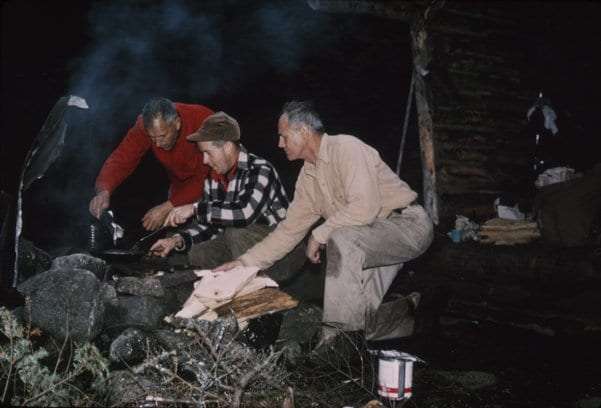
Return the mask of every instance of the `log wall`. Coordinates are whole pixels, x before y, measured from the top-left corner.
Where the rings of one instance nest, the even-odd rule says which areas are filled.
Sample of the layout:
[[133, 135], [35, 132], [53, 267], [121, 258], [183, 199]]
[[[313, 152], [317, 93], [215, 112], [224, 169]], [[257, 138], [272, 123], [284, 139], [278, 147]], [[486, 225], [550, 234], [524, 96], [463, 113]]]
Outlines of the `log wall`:
[[486, 218], [493, 214], [493, 201], [502, 192], [524, 192], [530, 188], [529, 169], [533, 139], [526, 132], [526, 112], [539, 93], [527, 81], [528, 64], [527, 43], [522, 27], [526, 10], [520, 10], [520, 3], [474, 2], [445, 2], [444, 6], [429, 14], [423, 22], [423, 28], [427, 33], [431, 59], [426, 77], [430, 90], [430, 105], [433, 127], [433, 138], [436, 168], [436, 190], [439, 202], [439, 217], [450, 222], [456, 214]]

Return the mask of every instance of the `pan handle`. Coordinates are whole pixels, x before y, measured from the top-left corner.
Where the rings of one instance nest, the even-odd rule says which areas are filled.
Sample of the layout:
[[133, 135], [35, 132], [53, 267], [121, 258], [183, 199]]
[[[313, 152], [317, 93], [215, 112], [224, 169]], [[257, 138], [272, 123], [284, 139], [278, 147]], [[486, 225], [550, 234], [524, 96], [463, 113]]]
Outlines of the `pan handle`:
[[146, 246], [150, 247], [148, 243], [152, 242], [152, 238], [155, 238], [165, 231], [170, 227], [167, 226], [163, 226], [158, 229], [146, 235], [140, 239], [131, 247], [130, 251], [135, 252], [145, 252], [150, 248], [145, 248]]

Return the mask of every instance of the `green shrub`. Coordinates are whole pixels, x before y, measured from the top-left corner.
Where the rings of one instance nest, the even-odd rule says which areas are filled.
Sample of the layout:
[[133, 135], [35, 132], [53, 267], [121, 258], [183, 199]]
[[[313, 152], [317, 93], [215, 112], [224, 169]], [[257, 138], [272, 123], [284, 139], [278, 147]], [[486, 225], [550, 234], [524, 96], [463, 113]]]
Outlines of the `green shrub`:
[[[75, 344], [66, 339], [57, 353], [51, 353], [44, 347], [33, 342], [30, 329], [23, 327], [8, 308], [0, 307], [0, 330], [5, 338], [0, 347], [0, 387], [1, 396], [0, 403], [24, 406], [96, 406], [104, 399], [106, 391], [106, 380], [109, 374], [108, 362], [91, 343]], [[70, 353], [64, 353], [67, 348]]]

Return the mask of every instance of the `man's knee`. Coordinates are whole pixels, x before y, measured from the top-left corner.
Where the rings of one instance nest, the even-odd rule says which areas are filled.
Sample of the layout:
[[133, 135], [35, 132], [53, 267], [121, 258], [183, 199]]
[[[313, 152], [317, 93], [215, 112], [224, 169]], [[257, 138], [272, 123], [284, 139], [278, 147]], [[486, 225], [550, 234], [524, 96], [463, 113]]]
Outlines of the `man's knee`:
[[351, 262], [361, 264], [362, 266], [364, 257], [362, 252], [356, 244], [355, 234], [353, 232], [350, 228], [338, 228], [330, 236], [327, 242], [326, 248], [327, 264], [327, 274], [333, 276], [339, 275], [342, 271], [344, 263]]
[[343, 227], [335, 229], [331, 234], [327, 242], [327, 246], [334, 244], [339, 247], [352, 247], [354, 240], [353, 235], [353, 230], [348, 227]]
[[329, 238], [326, 244], [326, 250], [329, 258], [331, 253], [335, 256], [343, 256], [348, 253], [357, 251], [358, 247], [356, 244], [356, 235], [351, 227], [343, 227], [335, 230], [331, 233]]

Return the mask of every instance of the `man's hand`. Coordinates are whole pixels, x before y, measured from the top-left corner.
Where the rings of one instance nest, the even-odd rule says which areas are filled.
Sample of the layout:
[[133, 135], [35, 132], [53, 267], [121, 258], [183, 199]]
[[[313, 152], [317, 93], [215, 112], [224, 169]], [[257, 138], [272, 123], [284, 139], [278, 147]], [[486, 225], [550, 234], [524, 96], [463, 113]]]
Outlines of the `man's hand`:
[[147, 230], [153, 231], [156, 230], [162, 226], [169, 212], [174, 208], [170, 201], [165, 202], [148, 210], [142, 219], [143, 227]]
[[321, 262], [320, 251], [324, 246], [325, 245], [321, 244], [314, 239], [312, 235], [311, 235], [308, 242], [306, 249], [306, 256], [309, 258], [310, 262], [314, 263], [316, 264]]
[[165, 226], [170, 226], [175, 227], [186, 222], [194, 213], [194, 205], [192, 204], [176, 207], [171, 210], [167, 216], [164, 223]]
[[178, 234], [168, 238], [158, 240], [154, 243], [150, 249], [150, 254], [156, 256], [165, 257], [176, 247], [183, 246], [184, 242], [182, 237]]
[[235, 260], [223, 264], [213, 269], [213, 272], [228, 271], [237, 267], [239, 267], [244, 266], [242, 262], [239, 260]]
[[98, 219], [99, 219], [103, 211], [109, 207], [110, 203], [110, 192], [104, 190], [97, 193], [92, 199], [89, 204], [89, 210], [92, 215]]

